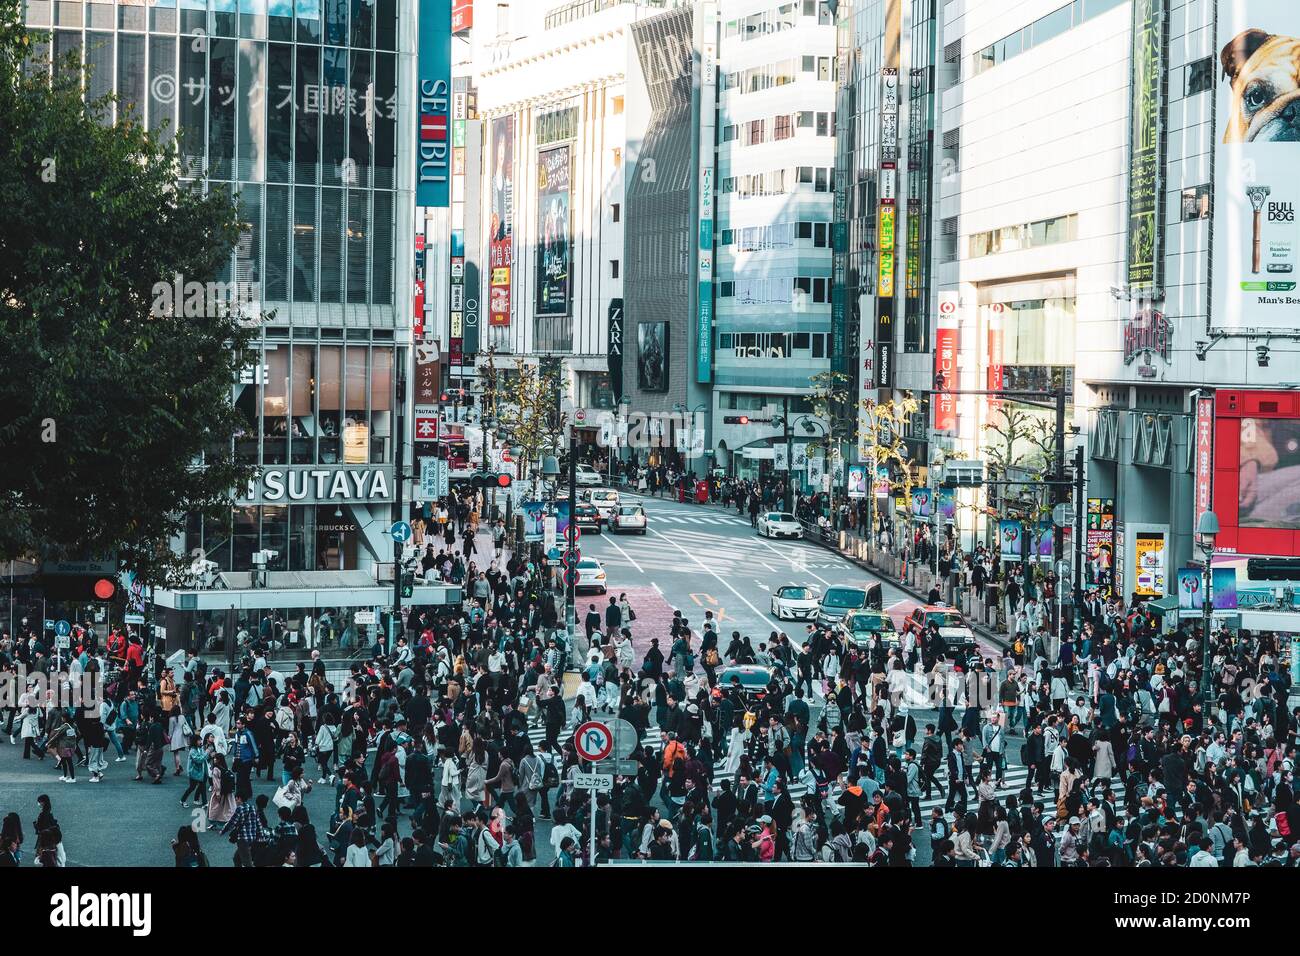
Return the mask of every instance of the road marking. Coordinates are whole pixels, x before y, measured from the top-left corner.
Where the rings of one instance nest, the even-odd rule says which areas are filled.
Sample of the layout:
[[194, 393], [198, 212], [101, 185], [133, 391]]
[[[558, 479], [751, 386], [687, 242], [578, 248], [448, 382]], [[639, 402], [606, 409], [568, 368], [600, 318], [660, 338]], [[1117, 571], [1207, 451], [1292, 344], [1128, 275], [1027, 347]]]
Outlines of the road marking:
[[[808, 567], [805, 563], [804, 567], [797, 569], [809, 574], [828, 587], [832, 586], [829, 582], [815, 573], [808, 569]], [[780, 552], [765, 541], [759, 539], [758, 543], [768, 548], [780, 556]], [[795, 562], [791, 561], [792, 569]]]
[[[706, 600], [710, 606], [717, 606], [717, 600], [709, 594], [701, 592], [690, 594], [691, 599], [699, 606], [703, 606]], [[705, 599], [702, 602], [701, 598]]]
[[661, 588], [655, 582], [651, 581], [651, 585], [662, 598], [663, 592]]
[[781, 626], [767, 615], [763, 613], [721, 576], [711, 569], [692, 554], [666, 536], [652, 529], [651, 532], [666, 541], [693, 561], [702, 569], [714, 577], [725, 587], [734, 594], [760, 618], [780, 632]]
[[[622, 554], [632, 565], [640, 573], [644, 574], [643, 570], [639, 564], [616, 542], [611, 537], [607, 542]], [[602, 539], [605, 537], [602, 534]]]

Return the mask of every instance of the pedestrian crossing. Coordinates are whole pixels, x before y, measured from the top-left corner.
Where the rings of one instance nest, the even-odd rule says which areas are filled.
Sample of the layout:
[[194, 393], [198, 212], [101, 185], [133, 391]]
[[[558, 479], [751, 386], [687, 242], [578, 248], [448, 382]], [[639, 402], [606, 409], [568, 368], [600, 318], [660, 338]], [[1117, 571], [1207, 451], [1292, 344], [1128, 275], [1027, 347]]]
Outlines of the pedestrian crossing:
[[[1029, 768], [1022, 766], [1007, 766], [1004, 783], [997, 786], [997, 801], [1004, 804], [1008, 796], [1018, 796], [1029, 781]], [[921, 797], [920, 804], [924, 820], [935, 807], [946, 808], [948, 786], [946, 774], [942, 766], [935, 776], [943, 789], [935, 788], [929, 798]], [[661, 753], [663, 746], [662, 734], [658, 726], [649, 726], [642, 739], [642, 745], [652, 752]], [[726, 759], [724, 755], [715, 761], [712, 793], [721, 792], [720, 782], [726, 775]], [[808, 785], [800, 780], [792, 780], [788, 788], [789, 797], [797, 801], [808, 792]], [[529, 728], [528, 735], [535, 749], [545, 740], [545, 728], [538, 726]], [[979, 809], [975, 786], [967, 785], [967, 809], [972, 812]], [[1034, 795], [1035, 803], [1055, 805], [1055, 790]], [[1124, 783], [1116, 778], [1110, 785], [1117, 801], [1123, 801]], [[573, 727], [566, 727], [560, 734], [561, 743], [573, 733]]]
[[658, 511], [651, 509], [647, 509], [647, 516], [652, 527], [657, 524], [684, 525], [738, 526], [751, 527], [747, 519], [732, 516], [715, 514], [690, 514], [674, 511]]

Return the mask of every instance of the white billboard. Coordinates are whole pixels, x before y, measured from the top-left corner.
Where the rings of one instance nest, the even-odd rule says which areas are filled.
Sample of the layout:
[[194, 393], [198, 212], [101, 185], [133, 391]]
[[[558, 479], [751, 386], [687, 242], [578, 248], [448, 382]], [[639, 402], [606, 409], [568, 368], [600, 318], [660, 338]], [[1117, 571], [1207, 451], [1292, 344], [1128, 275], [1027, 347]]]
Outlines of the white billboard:
[[1214, 281], [1213, 326], [1232, 329], [1293, 330], [1297, 327], [1300, 232], [1295, 213], [1300, 186], [1300, 67], [1300, 5], [1293, 0], [1227, 0], [1219, 5], [1216, 48], [1220, 70], [1217, 97], [1214, 209]]

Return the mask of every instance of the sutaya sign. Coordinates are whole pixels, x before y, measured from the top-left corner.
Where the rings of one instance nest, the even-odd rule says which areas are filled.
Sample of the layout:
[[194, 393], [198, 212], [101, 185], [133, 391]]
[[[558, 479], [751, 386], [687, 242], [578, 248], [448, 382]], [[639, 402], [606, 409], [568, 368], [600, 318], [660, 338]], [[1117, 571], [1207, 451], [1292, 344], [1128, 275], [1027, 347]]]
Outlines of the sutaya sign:
[[321, 468], [299, 469], [270, 469], [263, 472], [260, 479], [250, 483], [246, 500], [270, 502], [285, 501], [303, 502], [318, 501], [391, 501], [390, 476], [387, 469], [379, 468], [343, 469]]

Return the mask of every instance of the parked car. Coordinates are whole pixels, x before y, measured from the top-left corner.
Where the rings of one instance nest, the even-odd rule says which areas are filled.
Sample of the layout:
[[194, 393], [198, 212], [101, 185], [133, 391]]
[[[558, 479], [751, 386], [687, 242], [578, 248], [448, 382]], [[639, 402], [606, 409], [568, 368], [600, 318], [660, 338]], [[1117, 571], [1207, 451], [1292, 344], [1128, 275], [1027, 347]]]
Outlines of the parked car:
[[821, 602], [821, 595], [818, 589], [812, 586], [792, 585], [785, 585], [776, 589], [771, 596], [771, 612], [777, 620], [810, 620], [815, 617]]
[[863, 649], [869, 647], [872, 637], [879, 634], [883, 647], [897, 647], [901, 645], [901, 637], [891, 617], [882, 611], [865, 609], [849, 612], [841, 622], [839, 626], [840, 635], [848, 646]]
[[638, 505], [620, 505], [610, 518], [609, 525], [611, 532], [623, 532], [647, 534], [648, 521], [644, 509]]
[[589, 530], [596, 534], [601, 534], [603, 519], [599, 511], [594, 505], [583, 503], [578, 503], [575, 509], [575, 523], [578, 528]]
[[606, 582], [606, 574], [601, 562], [593, 558], [582, 558], [577, 565], [578, 576], [575, 586], [575, 593], [584, 590], [594, 590], [600, 594], [605, 594], [607, 589]]
[[577, 464], [575, 471], [575, 484], [582, 487], [593, 487], [603, 485], [604, 479], [600, 473], [590, 465], [582, 464]]
[[798, 520], [793, 514], [782, 512], [766, 512], [758, 515], [757, 520], [757, 531], [760, 536], [771, 538], [802, 538], [802, 526]]
[[882, 604], [882, 592], [879, 584], [872, 584], [865, 586], [837, 585], [827, 589], [822, 599], [816, 619], [817, 624], [832, 626], [838, 625], [849, 612], [867, 608], [880, 609]]
[[918, 645], [924, 647], [929, 625], [934, 624], [946, 647], [946, 654], [956, 659], [964, 659], [979, 654], [978, 643], [974, 633], [959, 611], [947, 605], [925, 605], [915, 608], [904, 621], [903, 632], [913, 631], [918, 637]]
[[603, 519], [608, 522], [620, 504], [619, 491], [607, 488], [595, 488], [585, 492], [583, 496], [584, 500], [597, 508]]

